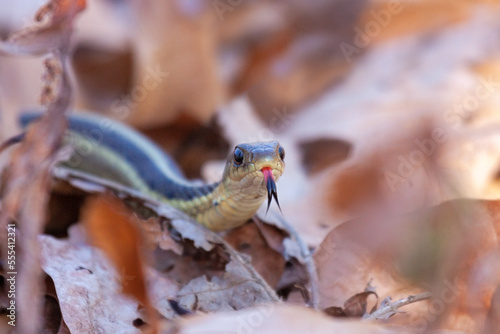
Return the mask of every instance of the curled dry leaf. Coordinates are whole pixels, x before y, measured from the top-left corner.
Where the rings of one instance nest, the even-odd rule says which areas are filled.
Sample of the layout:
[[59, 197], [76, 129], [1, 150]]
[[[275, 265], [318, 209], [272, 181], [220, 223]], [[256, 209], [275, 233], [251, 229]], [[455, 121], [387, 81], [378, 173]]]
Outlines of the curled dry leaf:
[[367, 314], [368, 302], [368, 298], [371, 296], [375, 296], [376, 300], [374, 305], [368, 311], [368, 313], [372, 313], [377, 307], [378, 303], [378, 295], [373, 291], [366, 291], [364, 292], [358, 293], [346, 300], [344, 304], [343, 308], [334, 306], [326, 308], [324, 311], [325, 313], [334, 317], [362, 317]]
[[85, 9], [86, 5], [86, 0], [51, 0], [37, 11], [35, 15], [35, 21], [41, 22], [45, 20], [50, 21], [50, 25], [56, 25], [61, 23], [65, 21], [73, 19], [73, 17]]
[[66, 49], [74, 17], [86, 8], [86, 0], [51, 0], [41, 8], [36, 14], [32, 25], [10, 36], [8, 40], [0, 42], [0, 51], [9, 54], [19, 54], [40, 55], [62, 48]]

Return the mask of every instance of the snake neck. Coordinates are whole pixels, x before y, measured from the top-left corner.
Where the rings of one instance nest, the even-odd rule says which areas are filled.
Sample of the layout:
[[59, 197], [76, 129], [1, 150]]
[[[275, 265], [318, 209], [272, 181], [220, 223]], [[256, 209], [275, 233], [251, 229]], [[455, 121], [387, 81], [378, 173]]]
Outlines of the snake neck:
[[240, 226], [253, 216], [266, 197], [266, 192], [258, 187], [250, 191], [243, 191], [230, 182], [222, 181], [218, 183], [210, 185], [213, 189], [210, 193], [188, 200], [173, 199], [173, 200], [164, 199], [170, 204], [178, 208], [211, 230], [220, 231]]

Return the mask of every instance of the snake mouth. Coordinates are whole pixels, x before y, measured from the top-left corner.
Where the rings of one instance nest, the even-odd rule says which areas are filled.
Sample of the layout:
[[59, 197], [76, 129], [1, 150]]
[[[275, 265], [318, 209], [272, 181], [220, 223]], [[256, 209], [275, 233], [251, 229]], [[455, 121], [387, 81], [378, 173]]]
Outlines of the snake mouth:
[[268, 203], [267, 205], [266, 216], [270, 206], [271, 203], [272, 201], [273, 196], [281, 212], [281, 210], [280, 205], [278, 199], [276, 182], [275, 181], [271, 167], [263, 167], [261, 170], [262, 174], [263, 173], [266, 184], [267, 191], [268, 197]]

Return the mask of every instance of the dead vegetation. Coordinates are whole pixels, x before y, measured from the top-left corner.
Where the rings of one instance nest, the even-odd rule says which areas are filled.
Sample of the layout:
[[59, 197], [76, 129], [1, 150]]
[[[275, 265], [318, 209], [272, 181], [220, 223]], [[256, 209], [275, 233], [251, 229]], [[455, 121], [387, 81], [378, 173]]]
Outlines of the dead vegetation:
[[[86, 1], [52, 0], [36, 11], [33, 3], [27, 27], [0, 14], [4, 39], [0, 44], [0, 141], [19, 133], [15, 123], [20, 112], [40, 101], [46, 111], [42, 120], [28, 130], [24, 141], [0, 152], [1, 331], [25, 333], [189, 333], [193, 332], [236, 333], [316, 332], [377, 333], [421, 332], [496, 333], [500, 327], [500, 249], [499, 170], [500, 166], [499, 59], [500, 7], [498, 1], [367, 1], [212, 1]], [[69, 156], [68, 147], [60, 147], [66, 124], [64, 116], [76, 109], [87, 109], [130, 123], [168, 150], [190, 177], [217, 180], [227, 151], [237, 143], [277, 139], [286, 149], [286, 172], [277, 185], [283, 214], [274, 206], [266, 216], [264, 207], [248, 224], [222, 234], [209, 231], [175, 209], [121, 185], [57, 165]]]

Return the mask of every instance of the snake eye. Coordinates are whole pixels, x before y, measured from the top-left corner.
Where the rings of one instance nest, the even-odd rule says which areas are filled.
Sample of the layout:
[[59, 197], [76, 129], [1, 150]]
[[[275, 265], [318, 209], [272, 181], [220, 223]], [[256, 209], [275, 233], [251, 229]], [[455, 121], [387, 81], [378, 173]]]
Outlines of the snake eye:
[[285, 154], [285, 150], [284, 149], [281, 145], [278, 150], [278, 152], [282, 161], [284, 161]]
[[244, 155], [241, 149], [237, 147], [234, 151], [234, 160], [236, 165], [240, 165], [243, 161], [244, 157]]

